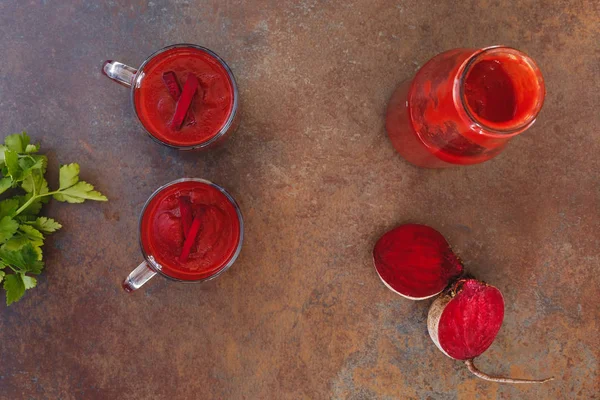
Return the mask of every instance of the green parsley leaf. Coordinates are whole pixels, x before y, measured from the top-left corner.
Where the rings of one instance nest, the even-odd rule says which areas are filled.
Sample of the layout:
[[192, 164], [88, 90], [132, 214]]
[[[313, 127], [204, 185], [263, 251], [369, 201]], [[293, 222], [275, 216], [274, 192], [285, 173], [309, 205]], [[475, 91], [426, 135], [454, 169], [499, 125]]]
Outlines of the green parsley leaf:
[[70, 187], [76, 184], [79, 180], [80, 166], [75, 163], [71, 163], [73, 164], [64, 165], [60, 167], [59, 176], [59, 190], [65, 189]]
[[31, 243], [35, 247], [41, 247], [44, 243], [44, 237], [42, 233], [33, 227], [29, 225], [20, 225], [19, 230]]
[[19, 300], [23, 295], [25, 291], [25, 286], [20, 274], [10, 274], [5, 277], [3, 286], [6, 292], [6, 302], [7, 306]]
[[43, 259], [43, 252], [41, 248], [42, 247], [33, 247], [34, 250], [37, 256], [36, 260], [41, 262]]
[[4, 244], [1, 248], [4, 249], [12, 251], [18, 251], [24, 246], [31, 243], [29, 239], [26, 236], [18, 234], [14, 236]]
[[62, 225], [57, 222], [51, 218], [45, 217], [37, 217], [36, 221], [27, 222], [25, 223], [32, 226], [36, 229], [42, 232], [47, 233], [53, 233], [62, 228]]
[[29, 289], [33, 288], [37, 285], [37, 281], [36, 278], [27, 276], [28, 275], [20, 274], [25, 287], [25, 289]]
[[1, 179], [0, 180], [0, 194], [4, 193], [7, 190], [12, 187], [12, 179], [9, 177], [5, 177]]
[[31, 193], [35, 191], [36, 195], [43, 195], [49, 192], [48, 184], [41, 171], [42, 170], [35, 170], [30, 174], [23, 180], [22, 187], [26, 192]]
[[40, 147], [40, 145], [38, 144], [36, 145], [28, 144], [25, 149], [25, 153], [32, 154], [32, 153], [36, 153], [39, 151]]
[[16, 251], [12, 251], [2, 247], [0, 249], [0, 259], [6, 264], [14, 266], [18, 268], [23, 272], [29, 272], [33, 274], [39, 274], [43, 268], [43, 262], [38, 260], [38, 254], [30, 242]]
[[45, 174], [47, 170], [48, 160], [47, 156], [43, 155], [31, 155], [30, 157], [37, 161], [39, 160], [41, 162], [41, 166], [42, 174]]
[[0, 201], [0, 218], [2, 218], [9, 215], [11, 218], [19, 207], [19, 200], [15, 198], [11, 198]]
[[0, 219], [0, 243], [4, 243], [10, 239], [16, 232], [19, 226], [19, 224], [9, 216], [6, 216]]
[[23, 153], [26, 149], [30, 142], [30, 139], [26, 132], [22, 132], [21, 134], [16, 134], [10, 135], [5, 138], [5, 144], [7, 148], [17, 153]]
[[5, 243], [1, 248], [12, 251], [17, 251], [24, 247], [25, 245], [30, 244], [32, 245], [37, 255], [37, 260], [42, 262], [43, 257], [43, 253], [40, 246], [34, 246], [33, 244], [27, 236], [18, 233]]
[[1, 283], [5, 275], [5, 272], [0, 270], [0, 281]]
[[14, 181], [21, 181], [23, 178], [23, 170], [19, 164], [18, 153], [8, 149], [7, 148], [4, 152], [6, 166], [7, 168], [7, 174]]
[[40, 231], [47, 234], [52, 233], [62, 228], [62, 225], [53, 219], [46, 217], [38, 217], [35, 221], [28, 223]]
[[5, 157], [4, 153], [7, 148], [5, 145], [0, 145], [0, 165], [4, 167]]
[[25, 173], [26, 172], [35, 169], [41, 169], [42, 167], [43, 159], [39, 158], [40, 157], [35, 158], [31, 156], [24, 156], [19, 159], [19, 165]]
[[75, 184], [67, 189], [63, 190], [56, 194], [54, 194], [54, 198], [59, 201], [63, 202], [74, 203], [82, 203], [86, 200], [107, 201], [109, 200], [99, 192], [94, 190], [94, 186], [84, 181], [80, 181]]

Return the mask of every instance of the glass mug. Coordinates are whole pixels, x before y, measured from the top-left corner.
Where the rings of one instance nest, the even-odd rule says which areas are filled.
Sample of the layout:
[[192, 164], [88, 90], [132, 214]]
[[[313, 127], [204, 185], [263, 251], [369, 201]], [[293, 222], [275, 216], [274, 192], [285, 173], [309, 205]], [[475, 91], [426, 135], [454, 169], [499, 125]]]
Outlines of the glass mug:
[[540, 70], [533, 60], [518, 50], [503, 46], [494, 46], [482, 49], [453, 49], [440, 54], [431, 59], [418, 71], [413, 79], [400, 84], [391, 97], [386, 114], [386, 130], [395, 150], [408, 161], [418, 166], [432, 168], [439, 168], [482, 163], [500, 154], [510, 139], [523, 132], [533, 124], [543, 105], [545, 94], [544, 81]]
[[229, 67], [217, 54], [203, 47], [191, 44], [175, 44], [159, 50], [147, 58], [138, 69], [109, 59], [103, 64], [102, 71], [105, 75], [120, 84], [131, 88], [131, 100], [136, 116], [151, 138], [160, 144], [181, 150], [198, 150], [207, 148], [221, 142], [235, 131], [239, 123], [239, 96], [235, 78]]
[[139, 241], [144, 260], [124, 281], [122, 285], [125, 291], [130, 292], [138, 289], [158, 273], [171, 280], [182, 282], [200, 282], [213, 279], [222, 274], [234, 264], [242, 248], [244, 227], [242, 215], [239, 207], [231, 195], [223, 188], [206, 180], [194, 178], [183, 178], [171, 182], [157, 189], [145, 203], [139, 221]]

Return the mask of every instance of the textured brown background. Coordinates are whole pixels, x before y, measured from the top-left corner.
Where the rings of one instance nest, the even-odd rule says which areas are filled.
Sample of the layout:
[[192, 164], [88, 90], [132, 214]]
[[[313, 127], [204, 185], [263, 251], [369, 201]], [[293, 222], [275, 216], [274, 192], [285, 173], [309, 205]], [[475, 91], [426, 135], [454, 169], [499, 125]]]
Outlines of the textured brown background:
[[[600, 390], [599, 298], [600, 198], [600, 104], [599, 1], [567, 1], [291, 1], [197, 0], [193, 1], [1, 1], [0, 5], [0, 128], [3, 135], [26, 129], [50, 156], [54, 179], [58, 163], [80, 162], [83, 176], [111, 198], [109, 204], [49, 205], [44, 212], [65, 224], [45, 245], [47, 267], [36, 289], [10, 308], [0, 305], [0, 398], [5, 399], [547, 399], [598, 399]], [[395, 86], [436, 53], [455, 47], [481, 47], [494, 44], [512, 45], [529, 53], [540, 65], [547, 81], [547, 102], [535, 127], [513, 141], [503, 155], [483, 165], [447, 170], [414, 169], [395, 154], [384, 132], [384, 107]], [[380, 234], [404, 221], [428, 223], [445, 234], [473, 273], [503, 290], [507, 303], [506, 318], [497, 340], [479, 361], [481, 369], [524, 377], [556, 375], [557, 381], [541, 386], [507, 386], [480, 381], [436, 349], [425, 332], [428, 301], [415, 303], [396, 296], [382, 285], [371, 265], [371, 248]], [[213, 49], [229, 63], [238, 78], [244, 108], [241, 128], [223, 147], [205, 154], [183, 155], [157, 145], [144, 135], [130, 108], [128, 91], [99, 74], [102, 62], [109, 57], [137, 67], [153, 50], [177, 42], [193, 42]], [[225, 186], [238, 199], [246, 218], [246, 243], [237, 264], [216, 281], [202, 285], [175, 284], [158, 277], [137, 293], [127, 295], [119, 283], [140, 260], [137, 238], [137, 215], [150, 193], [161, 184], [183, 176], [205, 177]]]

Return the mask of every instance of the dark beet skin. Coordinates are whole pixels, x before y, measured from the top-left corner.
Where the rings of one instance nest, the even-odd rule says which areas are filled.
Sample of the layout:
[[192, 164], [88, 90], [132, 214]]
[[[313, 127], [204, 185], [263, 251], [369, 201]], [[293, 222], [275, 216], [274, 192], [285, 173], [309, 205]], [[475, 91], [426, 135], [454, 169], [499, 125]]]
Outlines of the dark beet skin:
[[391, 289], [401, 295], [413, 299], [423, 299], [431, 297], [439, 293], [454, 279], [460, 276], [463, 271], [463, 266], [445, 239], [438, 231], [428, 226], [417, 224], [404, 224], [386, 233], [377, 242], [373, 251], [374, 265], [382, 281]]

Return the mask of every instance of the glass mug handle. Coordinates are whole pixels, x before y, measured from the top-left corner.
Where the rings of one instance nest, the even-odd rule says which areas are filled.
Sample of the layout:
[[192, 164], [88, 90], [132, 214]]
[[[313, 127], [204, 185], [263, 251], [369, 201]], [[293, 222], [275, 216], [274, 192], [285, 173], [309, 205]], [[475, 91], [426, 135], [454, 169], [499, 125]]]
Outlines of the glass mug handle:
[[103, 65], [102, 69], [102, 73], [114, 81], [126, 87], [131, 87], [136, 73], [138, 73], [136, 69], [119, 62], [111, 60], [107, 60]]
[[158, 273], [150, 267], [146, 261], [144, 261], [136, 268], [135, 268], [123, 282], [122, 285], [123, 289], [127, 292], [132, 292], [138, 289]]

